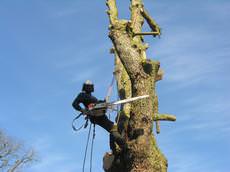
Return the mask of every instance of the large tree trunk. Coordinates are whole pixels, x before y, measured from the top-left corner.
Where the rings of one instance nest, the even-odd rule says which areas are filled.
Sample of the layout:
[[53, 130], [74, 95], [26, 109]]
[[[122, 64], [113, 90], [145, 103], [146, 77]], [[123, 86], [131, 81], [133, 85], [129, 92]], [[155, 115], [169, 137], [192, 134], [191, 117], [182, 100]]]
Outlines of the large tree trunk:
[[[118, 19], [118, 13], [115, 0], [107, 0], [108, 12], [110, 23], [109, 27], [110, 31], [109, 36], [113, 43], [114, 47], [112, 52], [115, 54], [115, 71], [120, 99], [144, 95], [149, 95], [149, 98], [136, 101], [130, 104], [126, 104], [122, 106], [117, 118], [119, 132], [126, 138], [127, 146], [124, 150], [117, 150], [114, 154], [115, 158], [110, 168], [104, 171], [113, 172], [167, 172], [167, 160], [160, 151], [157, 146], [155, 138], [152, 131], [154, 122], [162, 119], [165, 120], [176, 120], [171, 116], [158, 116], [158, 99], [155, 90], [155, 83], [162, 78], [162, 73], [160, 69], [160, 62], [152, 60], [146, 58], [146, 53], [147, 45], [143, 43], [143, 38], [141, 32], [142, 26], [145, 18], [153, 32], [151, 32], [153, 36], [160, 34], [159, 28], [153, 20], [144, 9], [142, 0], [131, 0], [131, 20], [129, 21]], [[158, 122], [155, 123], [159, 126]]]

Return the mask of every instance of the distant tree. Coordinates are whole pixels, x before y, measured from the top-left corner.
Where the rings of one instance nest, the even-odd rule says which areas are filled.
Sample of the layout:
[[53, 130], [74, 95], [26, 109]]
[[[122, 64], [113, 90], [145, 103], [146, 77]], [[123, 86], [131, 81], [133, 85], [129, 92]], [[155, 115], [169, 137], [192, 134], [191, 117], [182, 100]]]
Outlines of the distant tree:
[[3, 172], [16, 172], [20, 170], [23, 167], [35, 161], [35, 155], [34, 150], [30, 149], [29, 150], [25, 149], [24, 145], [9, 137], [2, 131], [0, 129], [0, 171]]
[[[147, 58], [146, 53], [148, 46], [144, 41], [143, 35], [151, 35], [155, 37], [160, 35], [160, 28], [146, 10], [142, 0], [130, 0], [130, 10], [131, 14], [130, 20], [118, 19], [118, 11], [116, 3], [116, 0], [107, 0], [108, 12], [107, 10], [110, 22], [109, 28], [110, 32], [109, 35], [114, 47], [110, 51], [115, 54], [115, 71], [118, 88], [118, 92], [120, 99], [122, 99], [144, 95], [148, 95], [151, 96], [147, 99], [139, 100], [121, 107], [121, 111], [118, 113], [117, 120], [119, 132], [125, 137], [127, 146], [124, 150], [120, 150], [114, 151], [112, 157], [110, 154], [106, 154], [104, 158], [104, 170], [108, 172], [167, 172], [167, 160], [158, 147], [153, 132], [153, 127], [156, 123], [157, 133], [160, 133], [159, 122], [161, 120], [175, 121], [176, 120], [175, 116], [166, 114], [159, 114], [158, 109], [158, 98], [156, 92], [156, 85], [157, 81], [161, 80], [163, 76], [163, 72], [160, 68], [160, 62], [158, 61]], [[142, 33], [142, 27], [145, 20], [150, 27], [151, 32]], [[106, 162], [111, 162], [107, 166]]]

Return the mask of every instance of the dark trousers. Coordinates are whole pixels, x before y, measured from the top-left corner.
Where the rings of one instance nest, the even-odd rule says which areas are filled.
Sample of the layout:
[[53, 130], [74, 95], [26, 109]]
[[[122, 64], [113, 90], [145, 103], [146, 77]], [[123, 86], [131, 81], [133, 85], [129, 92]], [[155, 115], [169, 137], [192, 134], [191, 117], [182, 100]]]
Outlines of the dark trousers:
[[106, 115], [101, 115], [103, 116], [90, 116], [90, 121], [94, 124], [96, 124], [100, 126], [109, 132], [111, 132], [112, 129], [114, 125], [115, 124], [111, 121], [110, 121]]
[[109, 118], [105, 115], [101, 115], [103, 116], [90, 116], [90, 121], [94, 124], [96, 124], [100, 126], [106, 130], [110, 133], [110, 149], [114, 151], [116, 148], [115, 143], [113, 142], [115, 142], [122, 148], [125, 143], [125, 142], [121, 135], [120, 134], [117, 130], [118, 129], [114, 130], [115, 126], [114, 128], [114, 123], [108, 119]]

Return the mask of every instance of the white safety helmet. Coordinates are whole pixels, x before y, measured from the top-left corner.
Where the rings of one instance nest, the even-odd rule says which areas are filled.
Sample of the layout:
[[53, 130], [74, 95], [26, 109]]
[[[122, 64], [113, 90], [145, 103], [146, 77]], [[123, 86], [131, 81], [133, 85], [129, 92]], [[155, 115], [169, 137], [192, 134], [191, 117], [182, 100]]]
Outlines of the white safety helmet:
[[82, 90], [83, 91], [88, 92], [89, 93], [94, 92], [94, 85], [92, 81], [88, 80], [86, 80], [83, 85]]

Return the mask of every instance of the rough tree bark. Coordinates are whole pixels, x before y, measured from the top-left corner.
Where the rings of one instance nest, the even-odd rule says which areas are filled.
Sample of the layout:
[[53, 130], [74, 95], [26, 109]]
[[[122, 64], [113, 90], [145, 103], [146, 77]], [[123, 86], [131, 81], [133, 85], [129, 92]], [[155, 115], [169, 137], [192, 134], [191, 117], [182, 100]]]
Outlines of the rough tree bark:
[[[113, 43], [113, 47], [111, 52], [115, 54], [115, 71], [119, 95], [120, 99], [144, 95], [150, 95], [150, 98], [136, 101], [130, 104], [126, 104], [120, 108], [122, 109], [118, 114], [117, 119], [119, 131], [126, 139], [127, 147], [123, 150], [118, 149], [113, 153], [115, 157], [112, 164], [109, 169], [104, 170], [108, 172], [167, 172], [167, 160], [158, 148], [152, 129], [155, 121], [158, 133], [160, 132], [159, 127], [159, 120], [164, 120], [175, 121], [175, 116], [164, 114], [162, 115], [158, 113], [158, 100], [155, 89], [156, 82], [162, 79], [163, 74], [158, 61], [147, 59], [146, 52], [148, 45], [144, 43], [143, 35], [151, 35], [155, 36], [160, 35], [160, 30], [158, 26], [145, 9], [142, 0], [131, 0], [130, 10], [131, 12], [131, 19], [127, 21], [118, 19], [118, 12], [116, 4], [116, 0], [107, 0], [108, 12], [107, 10], [110, 22], [109, 31], [109, 36]], [[142, 33], [142, 27], [145, 20], [151, 28], [152, 32]]]

